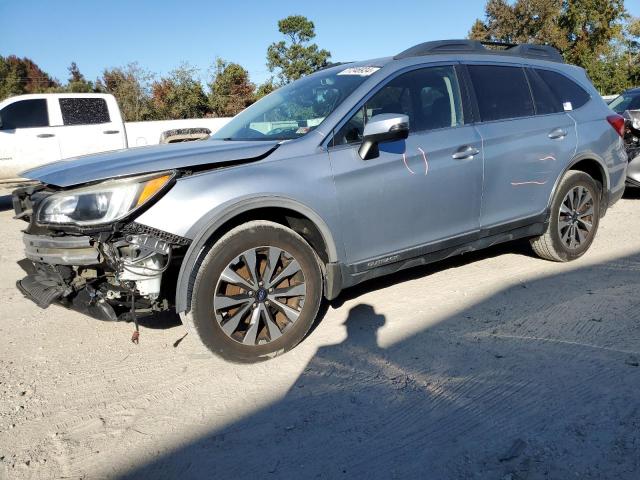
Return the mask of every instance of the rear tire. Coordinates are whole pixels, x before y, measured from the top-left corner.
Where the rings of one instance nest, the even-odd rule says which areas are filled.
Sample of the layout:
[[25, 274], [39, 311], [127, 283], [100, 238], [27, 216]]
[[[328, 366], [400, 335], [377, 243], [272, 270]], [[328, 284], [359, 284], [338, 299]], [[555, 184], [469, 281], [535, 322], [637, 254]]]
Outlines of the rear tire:
[[190, 311], [181, 315], [182, 320], [210, 351], [232, 362], [251, 363], [275, 357], [295, 347], [304, 337], [314, 322], [318, 312], [322, 295], [322, 276], [315, 252], [301, 236], [284, 226], [269, 221], [252, 221], [235, 228], [225, 235], [210, 249], [198, 269], [193, 287]]
[[543, 259], [560, 262], [566, 262], [574, 260], [580, 257], [589, 249], [597, 232], [600, 216], [600, 209], [601, 187], [592, 177], [582, 171], [569, 171], [562, 179], [557, 189], [551, 205], [551, 213], [548, 226], [544, 234], [531, 240], [531, 245], [535, 253]]

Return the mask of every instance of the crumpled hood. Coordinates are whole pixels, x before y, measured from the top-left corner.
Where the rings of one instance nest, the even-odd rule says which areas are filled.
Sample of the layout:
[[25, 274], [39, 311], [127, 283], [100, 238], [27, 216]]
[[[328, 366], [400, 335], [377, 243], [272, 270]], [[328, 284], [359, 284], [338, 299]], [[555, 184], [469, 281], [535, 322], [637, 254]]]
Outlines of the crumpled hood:
[[113, 178], [182, 168], [220, 164], [231, 162], [259, 160], [272, 152], [278, 145], [279, 141], [235, 141], [207, 140], [145, 147], [140, 147], [103, 153], [58, 161], [22, 172], [21, 177], [61, 187], [65, 187]]

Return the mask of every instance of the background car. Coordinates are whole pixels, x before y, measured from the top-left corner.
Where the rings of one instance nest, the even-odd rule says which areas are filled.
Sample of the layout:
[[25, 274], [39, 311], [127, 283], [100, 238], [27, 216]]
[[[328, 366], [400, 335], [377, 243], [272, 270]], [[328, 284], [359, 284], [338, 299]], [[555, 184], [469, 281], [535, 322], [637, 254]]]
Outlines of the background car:
[[609, 107], [616, 113], [621, 114], [627, 110], [640, 110], [640, 88], [633, 88], [635, 89], [630, 89], [624, 92], [615, 98], [609, 103]]

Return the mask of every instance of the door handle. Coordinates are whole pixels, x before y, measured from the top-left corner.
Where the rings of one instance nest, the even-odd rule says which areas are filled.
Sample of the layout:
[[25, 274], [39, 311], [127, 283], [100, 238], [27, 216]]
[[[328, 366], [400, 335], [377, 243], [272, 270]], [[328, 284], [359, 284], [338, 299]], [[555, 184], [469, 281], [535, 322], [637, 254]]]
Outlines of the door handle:
[[460, 160], [472, 158], [481, 152], [479, 150], [471, 146], [463, 146], [455, 152], [452, 156], [453, 159]]
[[55, 134], [47, 133], [42, 133], [37, 135], [37, 138], [50, 138], [55, 136]]
[[548, 134], [548, 138], [553, 139], [562, 139], [566, 137], [567, 136], [567, 132], [560, 128], [558, 128], [553, 130]]
[[106, 130], [102, 132], [105, 134], [118, 134], [119, 132], [119, 130]]

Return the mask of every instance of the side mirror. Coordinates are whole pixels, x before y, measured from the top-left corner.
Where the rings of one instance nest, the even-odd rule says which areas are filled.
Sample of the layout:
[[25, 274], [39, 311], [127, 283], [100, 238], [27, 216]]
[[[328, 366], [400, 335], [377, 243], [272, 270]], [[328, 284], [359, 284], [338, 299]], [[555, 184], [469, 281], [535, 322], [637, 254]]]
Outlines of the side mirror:
[[381, 143], [405, 139], [409, 136], [409, 116], [402, 114], [388, 113], [373, 116], [365, 126], [363, 134], [363, 142], [359, 149], [359, 155], [363, 160], [367, 160], [375, 158], [379, 156], [379, 150], [378, 145]]

